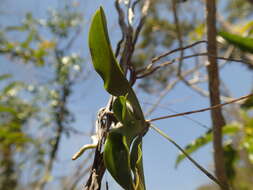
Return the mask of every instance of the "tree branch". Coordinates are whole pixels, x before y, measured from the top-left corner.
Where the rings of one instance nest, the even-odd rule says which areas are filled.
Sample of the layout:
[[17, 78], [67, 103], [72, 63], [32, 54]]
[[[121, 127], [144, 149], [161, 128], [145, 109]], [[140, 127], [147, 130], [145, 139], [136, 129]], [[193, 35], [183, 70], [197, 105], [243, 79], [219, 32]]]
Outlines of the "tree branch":
[[248, 94], [250, 95], [243, 96], [239, 98], [231, 100], [231, 101], [226, 102], [222, 104], [218, 104], [210, 107], [197, 110], [190, 111], [176, 114], [164, 116], [147, 120], [147, 122], [151, 122], [159, 120], [171, 118], [176, 117], [188, 115], [197, 113], [206, 111], [211, 110], [211, 111], [220, 109], [221, 107], [237, 102], [242, 100], [247, 99], [253, 96], [253, 94]]

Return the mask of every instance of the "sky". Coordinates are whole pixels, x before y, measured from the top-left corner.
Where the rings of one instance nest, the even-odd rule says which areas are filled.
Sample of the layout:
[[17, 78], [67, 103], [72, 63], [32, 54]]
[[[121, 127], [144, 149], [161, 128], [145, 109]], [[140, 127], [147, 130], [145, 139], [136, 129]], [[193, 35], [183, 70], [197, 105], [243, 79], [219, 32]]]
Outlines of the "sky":
[[[155, 189], [160, 190], [194, 190], [201, 185], [211, 182], [208, 178], [191, 164], [188, 160], [183, 161], [176, 170], [174, 166], [176, 158], [179, 152], [174, 146], [150, 129], [144, 140], [143, 144], [144, 154], [144, 167], [146, 179], [147, 189], [151, 190]], [[109, 96], [103, 88], [102, 81], [92, 69], [90, 62], [88, 60], [87, 67], [90, 71], [90, 75], [88, 80], [75, 86], [74, 91], [74, 95], [71, 99], [70, 103], [70, 107], [76, 116], [74, 127], [79, 130], [89, 132], [93, 124], [97, 111], [106, 104]], [[27, 11], [31, 11], [36, 18], [43, 18], [49, 8], [59, 8], [61, 5], [59, 0], [2, 0], [0, 7], [6, 14], [0, 17], [0, 23], [19, 23]], [[83, 32], [76, 45], [75, 48], [82, 52], [87, 59], [90, 59], [87, 47], [87, 34], [90, 20], [92, 15], [99, 6], [103, 5], [108, 21], [109, 35], [113, 36], [112, 41], [113, 48], [120, 37], [120, 31], [115, 20], [117, 16], [113, 5], [113, 1], [91, 0], [81, 1], [79, 8], [84, 14], [86, 19], [83, 28]], [[200, 96], [184, 85], [180, 83], [172, 92], [167, 95], [161, 103], [162, 107], [160, 107], [152, 114], [151, 118], [171, 114], [165, 107], [181, 112], [208, 107], [209, 103], [207, 99]], [[186, 145], [205, 132], [205, 130], [193, 122], [182, 117], [179, 117], [155, 122], [155, 126], [160, 128], [182, 146]], [[90, 138], [83, 136], [74, 135], [69, 138], [63, 137], [58, 156], [58, 162], [55, 166], [53, 171], [56, 176], [60, 176], [68, 173], [80, 161], [74, 162], [70, 160], [72, 156], [84, 143], [90, 143]], [[221, 71], [221, 77], [229, 87], [234, 97], [238, 97], [248, 94], [252, 81], [252, 76], [245, 67], [235, 64], [230, 64]], [[0, 73], [20, 71], [19, 77], [28, 81], [32, 80], [36, 80], [36, 74], [32, 73], [26, 75], [31, 66], [9, 65], [2, 58], [0, 64], [1, 68]], [[212, 171], [212, 148], [209, 144], [193, 155], [193, 158], [206, 168]], [[152, 104], [156, 100], [156, 96], [149, 96], [139, 91], [138, 96], [143, 108], [147, 108], [147, 103]], [[210, 121], [209, 112], [189, 116], [192, 118], [210, 126]], [[110, 190], [116, 190], [121, 189], [113, 181], [108, 173], [104, 177], [110, 181]], [[86, 181], [83, 178], [82, 182]]]

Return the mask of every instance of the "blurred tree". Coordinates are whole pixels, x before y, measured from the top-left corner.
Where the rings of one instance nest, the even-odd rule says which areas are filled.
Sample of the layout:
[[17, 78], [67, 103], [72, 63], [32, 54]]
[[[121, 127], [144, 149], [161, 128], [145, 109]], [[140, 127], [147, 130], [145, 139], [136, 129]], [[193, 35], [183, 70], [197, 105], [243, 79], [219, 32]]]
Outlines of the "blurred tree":
[[[0, 52], [1, 56], [10, 57], [10, 61], [17, 60], [27, 64], [31, 64], [36, 71], [49, 73], [46, 77], [37, 78], [39, 84], [29, 83], [20, 81], [10, 83], [2, 90], [1, 99], [1, 147], [0, 156], [3, 157], [0, 168], [2, 172], [1, 189], [31, 188], [32, 189], [43, 189], [48, 182], [53, 177], [51, 173], [55, 162], [63, 134], [70, 135], [75, 130], [70, 126], [74, 120], [74, 116], [68, 108], [68, 102], [72, 92], [72, 88], [80, 77], [85, 77], [82, 68], [83, 58], [73, 49], [73, 45], [81, 32], [81, 28], [83, 16], [77, 10], [74, 4], [70, 3], [66, 3], [60, 10], [49, 10], [47, 19], [35, 19], [31, 13], [27, 13], [23, 22], [19, 25], [2, 27], [0, 31]], [[30, 151], [33, 151], [35, 157], [39, 156], [39, 164], [33, 163], [33, 170], [28, 172], [34, 172], [34, 178], [29, 180], [27, 184], [22, 184], [18, 176], [23, 175], [26, 170], [24, 165], [23, 169], [17, 170], [20, 160], [15, 157], [20, 152], [19, 156], [26, 158], [30, 156]], [[16, 96], [17, 86], [21, 89], [28, 89], [32, 93], [20, 92], [20, 96]], [[41, 127], [34, 127], [30, 133], [26, 125], [30, 126], [31, 120], [34, 125]], [[24, 148], [27, 146], [31, 146], [34, 142], [40, 149]], [[12, 40], [12, 34], [23, 36]], [[48, 134], [46, 136], [40, 137], [42, 133]], [[32, 163], [32, 159], [28, 161]]]
[[[18, 177], [21, 173], [20, 167], [25, 164], [24, 161], [25, 158], [24, 155], [29, 155], [29, 151], [32, 147], [37, 149], [39, 153], [39, 147], [33, 136], [32, 136], [25, 130], [31, 118], [35, 116], [36, 112], [38, 111], [36, 105], [23, 99], [20, 95], [25, 89], [25, 84], [21, 82], [12, 82], [2, 88], [0, 92], [0, 143], [0, 156], [1, 160], [0, 165], [0, 171], [1, 175], [0, 180], [0, 189], [2, 190], [15, 189], [19, 184]], [[3, 84], [8, 76], [9, 79], [10, 75], [0, 75], [0, 82]], [[19, 155], [23, 155], [18, 159], [14, 158]]]

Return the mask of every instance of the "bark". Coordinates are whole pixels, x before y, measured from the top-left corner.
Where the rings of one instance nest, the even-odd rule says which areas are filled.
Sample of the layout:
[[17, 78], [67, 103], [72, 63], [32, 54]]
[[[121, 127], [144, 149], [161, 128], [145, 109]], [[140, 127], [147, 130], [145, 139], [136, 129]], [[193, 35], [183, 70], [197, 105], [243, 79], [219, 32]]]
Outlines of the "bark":
[[[216, 37], [217, 33], [216, 28], [216, 0], [206, 0], [207, 28], [207, 35], [208, 43], [207, 47], [209, 64], [207, 67], [209, 83], [208, 86], [209, 86], [210, 102], [211, 106], [217, 105], [221, 103], [220, 100], [220, 93], [219, 89], [220, 85], [219, 78], [219, 69], [217, 63], [217, 50]], [[213, 136], [214, 158], [215, 172], [216, 176], [222, 185], [224, 190], [228, 190], [229, 188], [225, 168], [224, 153], [222, 143], [222, 128], [225, 124], [225, 120], [222, 114], [221, 106], [216, 109], [211, 110], [211, 116], [213, 128]]]
[[2, 171], [1, 174], [1, 179], [0, 190], [11, 190], [16, 189], [17, 185], [17, 180], [15, 176], [15, 170], [14, 168], [15, 164], [12, 157], [13, 155], [12, 151], [11, 150], [11, 145], [7, 145], [9, 146], [3, 148], [3, 150], [1, 150], [2, 154], [3, 152], [2, 159], [0, 162]]

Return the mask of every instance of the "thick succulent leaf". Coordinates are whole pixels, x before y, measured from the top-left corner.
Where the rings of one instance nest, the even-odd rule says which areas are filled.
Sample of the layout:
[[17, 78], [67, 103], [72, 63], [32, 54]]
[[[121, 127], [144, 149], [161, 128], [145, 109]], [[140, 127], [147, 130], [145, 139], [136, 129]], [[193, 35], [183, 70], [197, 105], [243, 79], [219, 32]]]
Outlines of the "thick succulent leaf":
[[100, 7], [94, 15], [91, 24], [89, 34], [89, 46], [93, 64], [95, 69], [102, 78], [104, 82], [104, 86], [107, 91], [114, 96], [124, 96], [128, 93], [128, 98], [127, 98], [134, 108], [135, 115], [140, 119], [145, 120], [140, 106], [136, 96], [129, 83], [125, 77], [114, 55], [110, 44], [107, 27], [105, 15], [102, 7]]
[[142, 155], [140, 151], [139, 153], [140, 147], [141, 149], [141, 144], [142, 138], [138, 137], [134, 140], [131, 151], [131, 167], [134, 171], [136, 164], [140, 162], [142, 158]]
[[[145, 120], [140, 105], [136, 96], [128, 81], [125, 77], [113, 53], [109, 39], [105, 15], [101, 6], [94, 15], [91, 24], [89, 34], [89, 46], [94, 68], [103, 80], [105, 89], [112, 95], [117, 97], [113, 105], [113, 109], [115, 116], [118, 120], [120, 125], [119, 128], [110, 131], [106, 140], [104, 152], [104, 159], [106, 167], [116, 181], [124, 188], [130, 190], [134, 188], [130, 163], [130, 155], [129, 150], [133, 140], [137, 135], [141, 133], [146, 126]], [[142, 160], [137, 163], [142, 169]]]
[[[212, 130], [208, 130], [205, 134], [201, 136], [196, 139], [191, 143], [186, 146], [185, 147], [184, 149], [189, 155], [195, 152], [201, 148], [205, 145], [212, 141], [213, 137]], [[223, 127], [223, 134], [226, 135], [230, 135], [235, 133], [239, 130], [239, 126], [237, 125], [227, 125]], [[182, 153], [178, 155], [176, 160], [175, 167], [176, 167], [187, 157]]]
[[133, 190], [134, 189], [133, 182], [131, 174], [130, 160], [130, 156], [128, 146], [127, 146], [125, 137], [121, 134], [114, 131], [111, 131], [108, 135], [107, 139], [106, 140], [104, 151], [104, 159], [105, 165], [108, 170], [112, 176], [117, 182], [120, 185], [125, 189], [129, 190]]
[[127, 99], [126, 97], [122, 96], [119, 97], [118, 96], [114, 102], [113, 107], [113, 111], [117, 119], [126, 126], [129, 126], [133, 124], [132, 122], [137, 119], [134, 117], [133, 110], [133, 109], [130, 103]]
[[241, 37], [243, 36], [238, 35], [223, 31], [222, 31], [218, 33], [220, 34], [219, 35], [226, 40], [226, 41], [235, 46], [241, 50], [247, 52], [253, 53], [253, 38], [245, 37]]
[[143, 169], [142, 158], [142, 137], [137, 137], [133, 143], [131, 151], [131, 156], [130, 154], [131, 160], [131, 167], [134, 172], [135, 186], [136, 190], [141, 190], [145, 189], [145, 181]]
[[117, 98], [116, 98], [113, 104], [113, 111], [115, 116], [117, 120], [121, 122], [123, 121], [122, 114], [124, 103], [121, 97], [123, 97], [121, 96]]
[[109, 39], [105, 15], [102, 7], [100, 7], [94, 15], [91, 24], [89, 34], [89, 46], [92, 59], [95, 70], [97, 71], [104, 81], [104, 86], [107, 91], [111, 94], [115, 96], [119, 96], [127, 94], [130, 88], [131, 88], [127, 80], [124, 76], [122, 70], [117, 62], [112, 50]]

